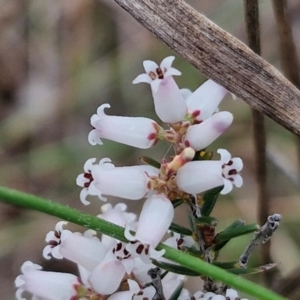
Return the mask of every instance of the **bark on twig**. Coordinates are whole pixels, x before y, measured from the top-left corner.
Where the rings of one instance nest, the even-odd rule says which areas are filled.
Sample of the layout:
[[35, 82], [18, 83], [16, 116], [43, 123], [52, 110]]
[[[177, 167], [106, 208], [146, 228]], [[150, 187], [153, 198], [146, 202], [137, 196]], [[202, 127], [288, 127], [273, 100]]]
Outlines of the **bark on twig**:
[[253, 108], [265, 114], [294, 133], [300, 135], [300, 92], [277, 70], [253, 52], [248, 47], [199, 13], [182, 0], [114, 0], [118, 4], [131, 14], [134, 18], [172, 49], [207, 76], [222, 85], [245, 101]]
[[[258, 223], [261, 224], [265, 221], [270, 213], [270, 198], [268, 192], [267, 177], [266, 154], [266, 133], [263, 114], [252, 108], [252, 115], [255, 162], [255, 175], [258, 188], [258, 203], [257, 207]], [[260, 38], [259, 11], [259, 7], [258, 0], [244, 0], [245, 14], [246, 27], [248, 43], [249, 46], [256, 54], [261, 55]], [[271, 243], [266, 243], [260, 250], [262, 266], [272, 262], [270, 248], [271, 250]], [[273, 272], [263, 273], [262, 275], [269, 288], [273, 281], [274, 270]]]
[[[296, 47], [294, 41], [287, 11], [287, 4], [286, 0], [273, 0], [273, 4], [274, 12], [278, 28], [279, 33], [280, 45], [281, 65], [283, 70], [284, 75], [300, 90], [300, 80], [299, 61], [297, 55]], [[300, 140], [298, 136], [296, 141], [297, 145], [297, 152], [299, 168], [298, 176], [300, 179]]]

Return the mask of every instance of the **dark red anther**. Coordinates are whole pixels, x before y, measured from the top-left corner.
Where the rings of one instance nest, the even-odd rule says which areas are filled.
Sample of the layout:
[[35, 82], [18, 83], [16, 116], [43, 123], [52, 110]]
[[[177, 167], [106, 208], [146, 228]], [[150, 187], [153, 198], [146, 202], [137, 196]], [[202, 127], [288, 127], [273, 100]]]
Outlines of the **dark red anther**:
[[231, 160], [225, 165], [231, 166], [233, 163], [233, 161]]
[[120, 243], [118, 243], [116, 247], [116, 251], [120, 251], [122, 247], [122, 244]]
[[61, 232], [57, 231], [54, 231], [54, 235], [56, 238], [60, 238], [61, 236]]
[[84, 173], [83, 177], [84, 175], [84, 178], [91, 180], [93, 179], [91, 172], [89, 171], [88, 173]]
[[141, 244], [137, 247], [136, 251], [139, 255], [140, 254], [142, 253], [144, 249], [144, 245]]
[[237, 173], [236, 169], [231, 169], [230, 171], [229, 169], [228, 175], [233, 175], [237, 174]]
[[52, 246], [52, 248], [53, 248], [60, 244], [59, 242], [52, 240], [48, 242], [48, 245]]
[[157, 74], [159, 79], [163, 79], [164, 78], [164, 74], [162, 70], [160, 69], [162, 68], [157, 68], [156, 71]]

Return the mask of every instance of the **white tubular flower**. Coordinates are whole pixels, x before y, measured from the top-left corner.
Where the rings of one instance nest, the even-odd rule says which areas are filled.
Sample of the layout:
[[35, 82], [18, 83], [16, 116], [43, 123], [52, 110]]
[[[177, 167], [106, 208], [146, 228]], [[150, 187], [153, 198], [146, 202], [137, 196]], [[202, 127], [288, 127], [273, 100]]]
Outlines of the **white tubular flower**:
[[191, 147], [196, 150], [200, 150], [205, 148], [218, 138], [231, 124], [233, 120], [233, 115], [228, 112], [224, 111], [215, 114], [199, 124], [193, 125], [188, 128], [185, 138], [185, 145]]
[[135, 262], [126, 248], [125, 249], [126, 244], [121, 242], [116, 242], [112, 245], [102, 261], [92, 270], [89, 279], [89, 281], [96, 292], [105, 295], [114, 293], [117, 289], [122, 281], [125, 274], [130, 274], [134, 267]]
[[126, 272], [125, 267], [121, 261], [116, 260], [112, 260], [105, 263], [101, 263], [94, 268], [91, 273], [89, 280], [93, 288], [97, 293], [105, 295], [109, 295], [115, 292], [118, 288]]
[[149, 189], [148, 185], [149, 181], [149, 177], [155, 174], [158, 175], [159, 170], [153, 167], [145, 165], [125, 167], [115, 167], [107, 157], [100, 160], [99, 164], [93, 164], [96, 159], [89, 159], [84, 166], [85, 173], [78, 176], [76, 181], [79, 186], [84, 187], [80, 194], [80, 198], [83, 204], [88, 205], [90, 202], [86, 200], [87, 195], [97, 195], [102, 200], [106, 201], [106, 198], [102, 195], [107, 195], [125, 198], [125, 199], [136, 200], [143, 198], [148, 193]]
[[47, 234], [46, 239], [49, 245], [44, 248], [43, 255], [46, 259], [50, 258], [49, 254], [51, 253], [53, 257], [58, 258], [65, 258], [70, 260], [90, 271], [103, 260], [107, 252], [106, 246], [97, 238], [93, 236], [94, 232], [90, 230], [86, 231], [83, 237], [78, 233], [73, 233], [68, 230], [63, 230], [61, 226], [67, 222], [58, 222], [55, 231], [51, 231]]
[[[132, 225], [135, 221], [137, 216], [133, 213], [129, 213], [125, 211], [127, 207], [125, 203], [120, 203], [116, 204], [113, 208], [112, 204], [108, 203], [101, 206], [101, 210], [103, 213], [96, 216], [107, 221], [123, 227], [127, 226], [128, 225]], [[117, 240], [109, 236], [102, 234], [101, 242], [102, 241], [109, 249], [116, 241]]]
[[189, 115], [193, 115], [195, 117], [195, 121], [198, 122], [205, 120], [211, 116], [217, 109], [219, 104], [226, 95], [227, 95], [228, 91], [224, 88], [211, 80], [208, 80], [203, 84], [195, 91], [191, 95], [187, 97], [186, 102], [188, 107], [188, 111]]
[[88, 139], [91, 145], [102, 144], [101, 138], [108, 139], [120, 143], [139, 148], [144, 149], [152, 147], [158, 140], [159, 134], [164, 131], [156, 122], [150, 119], [142, 117], [134, 117], [112, 116], [107, 115], [103, 112], [105, 108], [110, 108], [110, 104], [102, 104], [98, 109], [96, 114], [91, 117], [91, 124], [94, 128], [89, 134]]
[[15, 281], [15, 284], [18, 289], [16, 292], [16, 298], [19, 300], [26, 300], [22, 296], [23, 291], [29, 292], [36, 297], [49, 300], [62, 300], [73, 299], [78, 295], [77, 290], [82, 285], [79, 280], [75, 275], [65, 273], [51, 272], [41, 271], [42, 267], [29, 261], [23, 263], [21, 268], [22, 274], [17, 277]]
[[101, 206], [101, 208], [102, 214], [99, 214], [98, 217], [107, 221], [123, 227], [124, 227], [131, 224], [135, 221], [137, 217], [136, 214], [127, 212], [126, 213], [127, 205], [123, 203], [120, 203], [116, 204], [113, 208], [112, 204], [108, 203]]
[[125, 236], [131, 243], [127, 244], [126, 248], [133, 257], [139, 256], [145, 263], [149, 263], [149, 257], [154, 258], [159, 258], [164, 254], [164, 250], [156, 251], [155, 248], [161, 240], [164, 235], [167, 231], [173, 219], [174, 215], [174, 211], [173, 206], [170, 200], [163, 195], [155, 195], [148, 198], [145, 202], [142, 209], [138, 223], [135, 236], [130, 233], [130, 228], [128, 227], [125, 228]]
[[148, 288], [142, 289], [140, 288], [137, 282], [130, 279], [128, 279], [127, 282], [129, 287], [129, 291], [127, 291], [117, 292], [108, 298], [108, 300], [135, 300], [152, 299], [155, 293], [155, 288], [152, 286], [146, 287]]
[[143, 62], [144, 68], [146, 73], [142, 74], [138, 76], [134, 79], [133, 84], [144, 82], [150, 84], [154, 101], [155, 109], [156, 113], [161, 120], [166, 123], [176, 123], [182, 121], [185, 116], [187, 112], [187, 107], [183, 97], [177, 85], [172, 76], [177, 75], [181, 75], [181, 72], [171, 66], [173, 61], [176, 57], [171, 56], [164, 58], [159, 67], [155, 62], [147, 60]]
[[229, 152], [224, 149], [220, 149], [217, 151], [221, 156], [220, 161], [192, 161], [187, 163], [178, 170], [176, 180], [178, 187], [184, 192], [192, 194], [197, 194], [218, 186], [225, 185], [220, 194], [227, 194], [232, 190], [233, 184], [237, 187], [241, 187], [243, 183], [243, 179], [239, 173], [243, 167], [243, 161], [239, 158], [232, 158]]

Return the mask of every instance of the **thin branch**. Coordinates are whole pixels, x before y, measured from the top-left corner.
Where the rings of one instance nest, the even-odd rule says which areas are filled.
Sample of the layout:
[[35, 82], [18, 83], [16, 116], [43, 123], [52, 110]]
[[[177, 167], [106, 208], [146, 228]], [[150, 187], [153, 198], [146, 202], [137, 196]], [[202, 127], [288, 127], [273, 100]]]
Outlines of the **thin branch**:
[[168, 46], [180, 55], [188, 62], [200, 70], [208, 77], [214, 80], [248, 103], [252, 107], [267, 115], [283, 126], [300, 136], [300, 92], [276, 69], [253, 52], [248, 47], [199, 13], [182, 0], [114, 0], [118, 4], [131, 14], [134, 18]]
[[[298, 61], [296, 48], [293, 37], [289, 19], [287, 13], [287, 4], [286, 0], [273, 0], [273, 8], [278, 28], [280, 43], [280, 47], [281, 63], [283, 71], [286, 77], [298, 88], [300, 88], [299, 59]], [[300, 269], [296, 270], [285, 278], [280, 280], [275, 286], [275, 290], [279, 291], [286, 296], [290, 296], [297, 290], [298, 284], [295, 285], [295, 283], [299, 282], [300, 274]], [[300, 141], [299, 137], [296, 137], [298, 160], [299, 168], [300, 166]], [[295, 177], [298, 184], [299, 184], [300, 174], [299, 170]], [[289, 174], [291, 173], [289, 169]]]
[[[280, 47], [281, 63], [283, 71], [286, 77], [300, 90], [300, 84], [299, 61], [297, 55], [296, 47], [294, 41], [291, 28], [289, 19], [287, 13], [287, 5], [286, 0], [273, 0], [273, 7], [276, 20], [278, 28], [280, 41]], [[299, 169], [300, 169], [300, 140], [298, 137], [296, 141], [297, 145], [297, 150]], [[299, 172], [299, 179], [300, 177], [300, 171]]]
[[[266, 134], [263, 114], [252, 108], [252, 118], [254, 146], [255, 168], [255, 172], [258, 189], [258, 208], [257, 212], [258, 216], [258, 223], [263, 224], [270, 213], [270, 198], [268, 194], [267, 181], [266, 152]], [[244, 0], [246, 28], [249, 46], [256, 54], [261, 55], [260, 36], [259, 13], [259, 9], [258, 0]], [[271, 259], [271, 252], [270, 254], [271, 243], [267, 243], [260, 249], [262, 262], [263, 265], [270, 263]], [[273, 279], [272, 272], [263, 273], [265, 282], [270, 286], [271, 286]]]
[[300, 84], [299, 61], [297, 55], [296, 47], [293, 39], [292, 32], [290, 25], [290, 22], [288, 18], [287, 11], [287, 5], [286, 0], [273, 0], [273, 7], [276, 20], [278, 27], [280, 42], [280, 50], [281, 60], [283, 71], [286, 76], [296, 87], [300, 88]]
[[[75, 209], [32, 195], [13, 190], [0, 186], [0, 200], [9, 204], [20, 206], [25, 208], [32, 209], [52, 215], [65, 220], [70, 221], [76, 224], [84, 226], [125, 242], [128, 242], [124, 236], [124, 228], [101, 219], [95, 216], [83, 213]], [[159, 244], [156, 249], [159, 250], [165, 250], [164, 257], [203, 275], [211, 277], [248, 294], [263, 300], [287, 300], [287, 299], [265, 288], [217, 267], [198, 258], [163, 244]]]

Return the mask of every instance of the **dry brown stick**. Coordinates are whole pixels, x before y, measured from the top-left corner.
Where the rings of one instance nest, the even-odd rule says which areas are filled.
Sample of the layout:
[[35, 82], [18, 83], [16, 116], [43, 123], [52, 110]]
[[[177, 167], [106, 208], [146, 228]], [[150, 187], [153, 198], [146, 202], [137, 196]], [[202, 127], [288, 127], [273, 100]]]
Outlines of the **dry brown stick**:
[[267, 115], [294, 133], [300, 135], [300, 92], [276, 69], [252, 51], [248, 47], [199, 13], [182, 0], [114, 0], [118, 4], [131, 14], [134, 18], [177, 53], [207, 76], [222, 85], [245, 101], [252, 107]]
[[[258, 207], [257, 205], [258, 224], [264, 224], [265, 221], [270, 213], [270, 198], [268, 194], [267, 181], [266, 151], [266, 134], [263, 114], [252, 108], [253, 136], [254, 141], [255, 171], [256, 179], [258, 187]], [[259, 55], [261, 54], [260, 41], [259, 14], [258, 0], [244, 0], [246, 27], [249, 47], [256, 53]], [[263, 265], [271, 262], [271, 245], [270, 241], [261, 247], [261, 259]], [[268, 272], [268, 274], [264, 273], [264, 280], [268, 286], [271, 286], [273, 279], [273, 272]]]
[[[287, 4], [285, 0], [273, 0], [273, 4], [274, 12], [276, 20], [278, 27], [280, 42], [280, 47], [281, 63], [283, 71], [286, 77], [300, 90], [299, 60], [298, 59], [295, 45], [290, 24], [286, 10], [287, 10]], [[299, 168], [300, 169], [300, 140], [297, 136], [297, 149]], [[297, 173], [300, 181], [300, 171]]]
[[[270, 199], [268, 194], [267, 181], [266, 154], [266, 134], [263, 114], [252, 108], [253, 136], [254, 141], [255, 171], [256, 179], [258, 187], [258, 224], [264, 224], [270, 213]], [[259, 9], [258, 0], [244, 0], [244, 4], [246, 27], [248, 43], [249, 46], [256, 54], [261, 55], [260, 38]], [[261, 262], [263, 265], [271, 262], [271, 255], [270, 251], [271, 245], [270, 241], [261, 247]], [[273, 273], [267, 272], [269, 274], [263, 273], [264, 279], [268, 286], [271, 286], [273, 281]]]
[[[280, 47], [281, 63], [283, 71], [285, 75], [296, 87], [300, 88], [299, 60], [298, 59], [289, 19], [287, 13], [287, 5], [286, 0], [273, 0], [273, 8], [278, 28], [280, 43]], [[293, 295], [299, 286], [298, 284], [300, 276], [300, 269], [296, 269], [295, 271], [287, 276], [281, 280], [274, 286], [275, 290], [283, 295], [290, 297]], [[297, 144], [298, 160], [300, 164], [300, 140], [297, 136]], [[300, 174], [298, 171], [298, 182], [299, 184]]]

